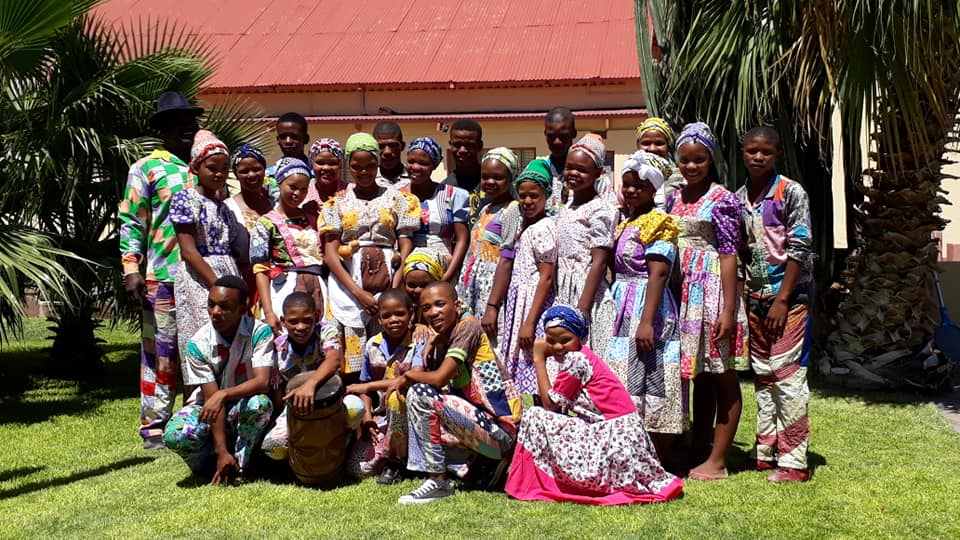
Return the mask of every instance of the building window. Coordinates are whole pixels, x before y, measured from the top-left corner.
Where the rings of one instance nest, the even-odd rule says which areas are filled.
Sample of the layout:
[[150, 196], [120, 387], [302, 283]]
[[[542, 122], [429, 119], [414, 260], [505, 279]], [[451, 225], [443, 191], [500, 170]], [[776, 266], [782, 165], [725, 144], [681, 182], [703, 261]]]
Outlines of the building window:
[[529, 163], [536, 158], [536, 147], [510, 147], [516, 153], [519, 158], [520, 166], [520, 171], [524, 170]]

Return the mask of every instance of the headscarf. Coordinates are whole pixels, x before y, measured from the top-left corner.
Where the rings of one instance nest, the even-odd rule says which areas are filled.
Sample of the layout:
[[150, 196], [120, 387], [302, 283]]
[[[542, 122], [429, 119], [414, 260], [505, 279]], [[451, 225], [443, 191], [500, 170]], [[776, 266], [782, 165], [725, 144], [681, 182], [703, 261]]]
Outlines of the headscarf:
[[329, 152], [336, 156], [341, 162], [344, 160], [345, 156], [343, 148], [337, 140], [332, 138], [320, 138], [314, 142], [310, 149], [308, 158], [309, 160], [309, 164], [312, 165], [317, 155], [322, 152]]
[[497, 147], [490, 150], [483, 155], [481, 162], [488, 160], [488, 159], [498, 161], [507, 167], [511, 182], [515, 179], [519, 172], [519, 159], [514, 151], [506, 147]]
[[408, 154], [416, 149], [424, 152], [428, 155], [435, 169], [443, 160], [443, 151], [439, 143], [431, 137], [419, 137], [410, 142], [408, 149]]
[[673, 138], [673, 133], [670, 127], [662, 118], [656, 117], [649, 117], [637, 127], [636, 134], [636, 139], [638, 140], [645, 134], [650, 131], [656, 131], [662, 133], [670, 144]]
[[446, 270], [446, 259], [438, 250], [431, 248], [423, 248], [417, 247], [406, 257], [402, 271], [404, 277], [411, 271], [418, 270], [426, 272], [437, 281], [441, 281]]
[[256, 147], [247, 143], [243, 143], [234, 151], [231, 157], [231, 165], [235, 173], [236, 169], [242, 159], [250, 158], [254, 158], [266, 169], [266, 160], [264, 154]]
[[584, 316], [578, 309], [563, 305], [555, 305], [546, 310], [542, 317], [543, 328], [546, 330], [550, 328], [559, 327], [569, 331], [574, 334], [582, 340], [586, 338], [589, 332], [586, 320]]
[[683, 144], [692, 143], [701, 143], [712, 154], [716, 147], [716, 139], [708, 125], [702, 122], [693, 122], [685, 125], [682, 130], [677, 140], [676, 146], [678, 150]]
[[652, 184], [655, 190], [658, 190], [663, 184], [665, 180], [663, 172], [658, 167], [654, 166], [650, 163], [651, 154], [642, 150], [638, 150], [626, 160], [621, 171], [621, 177], [626, 173], [630, 171], [635, 171], [641, 180], [645, 180]]
[[229, 156], [229, 151], [226, 145], [211, 132], [207, 130], [198, 130], [194, 138], [193, 144], [191, 148], [191, 159], [189, 169], [196, 175], [202, 162], [209, 157], [214, 155], [221, 154]]
[[303, 161], [298, 158], [290, 157], [285, 157], [276, 163], [276, 168], [275, 179], [278, 186], [292, 175], [301, 174], [309, 178], [311, 174], [310, 168]]
[[592, 158], [597, 168], [603, 169], [606, 153], [605, 146], [600, 136], [592, 133], [588, 133], [570, 147], [568, 151], [568, 155], [575, 151], [582, 151]]
[[515, 186], [519, 187], [522, 182], [532, 182], [538, 185], [548, 198], [552, 193], [552, 184], [553, 182], [549, 164], [545, 159], [538, 158], [531, 161], [524, 170], [517, 177], [515, 181]]
[[346, 141], [345, 150], [347, 156], [351, 156], [355, 151], [364, 151], [372, 153], [379, 162], [380, 155], [379, 145], [375, 138], [368, 133], [358, 132], [350, 136]]

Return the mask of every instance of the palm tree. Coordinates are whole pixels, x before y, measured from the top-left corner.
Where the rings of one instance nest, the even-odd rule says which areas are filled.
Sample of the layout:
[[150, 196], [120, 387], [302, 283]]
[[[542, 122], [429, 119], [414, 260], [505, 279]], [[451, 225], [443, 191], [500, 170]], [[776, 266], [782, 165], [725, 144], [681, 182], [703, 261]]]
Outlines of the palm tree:
[[[71, 359], [63, 365], [86, 369], [101, 358], [94, 335], [101, 312], [137, 317], [115, 293], [121, 292], [116, 207], [121, 196], [130, 163], [160, 144], [146, 124], [158, 95], [167, 90], [178, 90], [189, 96], [197, 95], [215, 67], [205, 40], [177, 26], [153, 20], [127, 26], [111, 26], [85, 13], [93, 2], [79, 2], [71, 17], [58, 19], [62, 24], [47, 36], [31, 66], [25, 64], [4, 78], [7, 92], [0, 97], [0, 131], [3, 143], [0, 154], [5, 182], [0, 191], [0, 215], [11, 216], [48, 234], [58, 247], [97, 264], [85, 265], [69, 259], [62, 260], [73, 280], [62, 282], [74, 300], [58, 312], [57, 332], [51, 357]], [[260, 126], [233, 120], [259, 116], [248, 104], [234, 100], [230, 105], [211, 112], [206, 123], [228, 144], [257, 140], [263, 134]], [[44, 9], [46, 4], [38, 3], [36, 9]]]
[[[655, 37], [650, 35], [647, 24], [638, 24], [638, 47], [648, 110], [677, 120], [704, 119], [716, 126], [731, 159], [737, 149], [736, 134], [756, 123], [774, 124], [794, 138], [797, 155], [787, 159], [787, 171], [801, 177], [811, 195], [815, 230], [823, 241], [829, 233], [830, 184], [825, 166], [831, 156], [830, 119], [836, 107], [841, 113], [848, 200], [854, 202], [852, 229], [855, 245], [839, 284], [843, 294], [820, 364], [821, 371], [856, 386], [934, 385], [921, 371], [917, 355], [932, 336], [933, 299], [927, 286], [938, 252], [931, 233], [942, 230], [939, 190], [944, 147], [952, 132], [960, 88], [960, 20], [957, 3], [892, 0], [733, 2], [711, 0], [677, 3], [661, 0], [636, 0], [637, 22], [652, 21]], [[833, 278], [831, 246], [821, 243], [820, 277]], [[863, 168], [860, 138], [865, 118], [872, 147], [867, 168]], [[656, 60], [652, 54], [655, 46], [661, 54]]]

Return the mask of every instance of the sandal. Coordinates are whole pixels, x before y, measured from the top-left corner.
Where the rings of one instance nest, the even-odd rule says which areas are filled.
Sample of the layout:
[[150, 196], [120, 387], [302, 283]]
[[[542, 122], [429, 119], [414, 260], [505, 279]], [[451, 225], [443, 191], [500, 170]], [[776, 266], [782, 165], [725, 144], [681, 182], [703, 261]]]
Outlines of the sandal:
[[690, 480], [707, 481], [722, 480], [728, 478], [728, 474], [726, 468], [721, 473], [716, 475], [704, 473], [696, 471], [689, 471], [687, 478]]

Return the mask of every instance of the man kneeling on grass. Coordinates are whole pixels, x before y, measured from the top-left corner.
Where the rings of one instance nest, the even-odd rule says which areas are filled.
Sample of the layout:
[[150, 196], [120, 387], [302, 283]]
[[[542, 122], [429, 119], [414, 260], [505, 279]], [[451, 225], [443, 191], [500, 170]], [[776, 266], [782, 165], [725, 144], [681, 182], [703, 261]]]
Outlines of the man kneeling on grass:
[[226, 485], [245, 473], [255, 448], [269, 425], [273, 410], [272, 402], [267, 395], [273, 364], [270, 347], [273, 336], [271, 328], [247, 314], [248, 289], [242, 278], [228, 275], [218, 279], [210, 290], [208, 298], [208, 313], [211, 319], [189, 340], [183, 365], [184, 385], [200, 385], [188, 400], [187, 405], [173, 416], [166, 426], [163, 437], [165, 445], [182, 457], [195, 475], [206, 475], [213, 471], [212, 483]]

